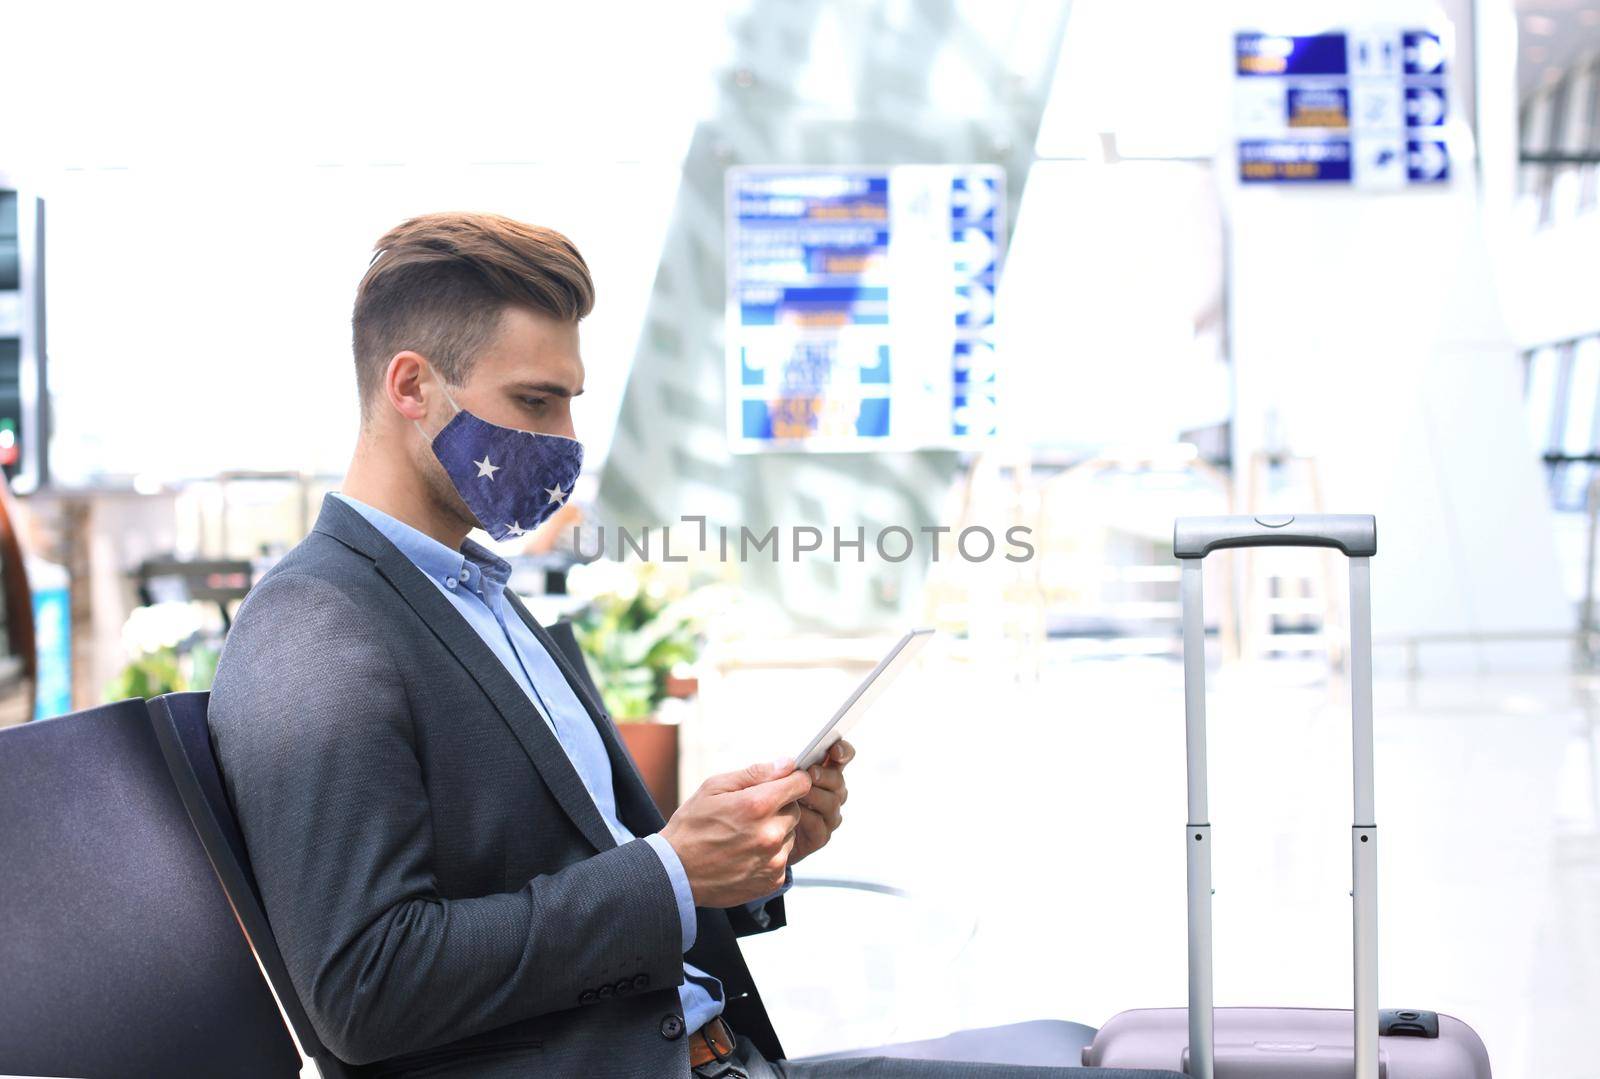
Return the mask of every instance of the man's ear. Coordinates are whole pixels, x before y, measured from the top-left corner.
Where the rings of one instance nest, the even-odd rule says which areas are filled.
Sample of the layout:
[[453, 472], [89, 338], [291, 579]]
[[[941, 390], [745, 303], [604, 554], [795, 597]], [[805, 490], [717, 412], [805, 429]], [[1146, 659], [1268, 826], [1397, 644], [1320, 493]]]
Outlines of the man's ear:
[[432, 396], [439, 392], [432, 371], [425, 358], [415, 351], [405, 350], [394, 355], [386, 366], [382, 384], [384, 395], [390, 406], [407, 421], [420, 421], [427, 416]]

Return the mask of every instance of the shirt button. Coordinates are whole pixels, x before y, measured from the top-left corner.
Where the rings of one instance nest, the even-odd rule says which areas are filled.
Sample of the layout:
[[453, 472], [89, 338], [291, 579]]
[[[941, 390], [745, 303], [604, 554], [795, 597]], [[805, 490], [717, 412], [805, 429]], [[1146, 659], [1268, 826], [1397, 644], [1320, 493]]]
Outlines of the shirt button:
[[446, 577], [444, 580], [444, 586], [447, 588], [454, 588], [456, 585], [456, 579], [453, 577]]

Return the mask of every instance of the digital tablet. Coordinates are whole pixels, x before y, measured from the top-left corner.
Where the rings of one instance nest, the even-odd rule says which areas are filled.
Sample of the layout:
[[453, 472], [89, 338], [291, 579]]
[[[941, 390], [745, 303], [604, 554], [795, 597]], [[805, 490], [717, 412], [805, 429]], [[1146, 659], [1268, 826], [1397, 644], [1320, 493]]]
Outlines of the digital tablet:
[[913, 629], [902, 637], [852, 693], [837, 712], [795, 758], [797, 769], [804, 770], [822, 761], [828, 751], [859, 719], [877, 698], [922, 649], [934, 632], [931, 628]]

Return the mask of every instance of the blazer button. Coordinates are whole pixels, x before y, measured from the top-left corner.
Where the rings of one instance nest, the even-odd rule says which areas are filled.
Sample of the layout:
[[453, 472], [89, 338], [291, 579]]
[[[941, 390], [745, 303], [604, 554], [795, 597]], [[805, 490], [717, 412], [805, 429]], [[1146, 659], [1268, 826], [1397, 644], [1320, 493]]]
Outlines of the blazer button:
[[580, 1004], [589, 1004], [594, 1003], [599, 999], [594, 989], [584, 989], [580, 995], [579, 1000]]
[[610, 983], [599, 986], [596, 992], [598, 998], [603, 1000], [608, 998], [613, 994], [614, 988]]
[[649, 978], [647, 974], [642, 973], [635, 975], [632, 980], [632, 984], [635, 989], [644, 989], [649, 983]]
[[684, 1032], [684, 1023], [683, 1018], [675, 1014], [669, 1014], [662, 1019], [660, 1025], [660, 1034], [668, 1040], [677, 1040]]
[[627, 979], [624, 979], [617, 982], [614, 987], [614, 991], [618, 995], [630, 994], [633, 989], [633, 982]]

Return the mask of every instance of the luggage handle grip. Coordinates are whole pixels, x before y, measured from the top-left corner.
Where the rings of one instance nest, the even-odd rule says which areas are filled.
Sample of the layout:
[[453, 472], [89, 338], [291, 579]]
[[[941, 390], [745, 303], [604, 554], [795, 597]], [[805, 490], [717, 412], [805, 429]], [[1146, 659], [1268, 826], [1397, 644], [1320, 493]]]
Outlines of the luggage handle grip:
[[1180, 559], [1203, 559], [1211, 552], [1219, 549], [1271, 546], [1320, 547], [1334, 548], [1351, 558], [1374, 556], [1376, 552], [1376, 525], [1374, 516], [1345, 514], [1281, 515], [1262, 514], [1258, 516], [1222, 516], [1178, 518], [1174, 524], [1173, 554]]

